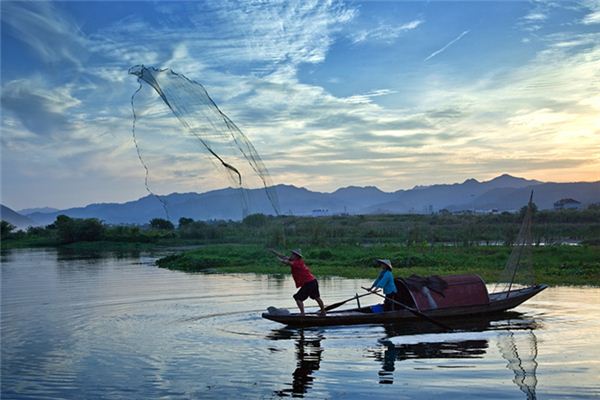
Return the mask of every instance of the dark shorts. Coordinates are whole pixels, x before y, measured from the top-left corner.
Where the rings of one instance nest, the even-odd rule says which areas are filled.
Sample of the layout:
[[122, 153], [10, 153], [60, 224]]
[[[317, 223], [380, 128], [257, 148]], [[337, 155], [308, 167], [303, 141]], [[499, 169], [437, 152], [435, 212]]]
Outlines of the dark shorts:
[[293, 297], [297, 300], [302, 301], [306, 300], [309, 296], [312, 299], [320, 298], [320, 295], [318, 285], [318, 281], [315, 279], [303, 285]]

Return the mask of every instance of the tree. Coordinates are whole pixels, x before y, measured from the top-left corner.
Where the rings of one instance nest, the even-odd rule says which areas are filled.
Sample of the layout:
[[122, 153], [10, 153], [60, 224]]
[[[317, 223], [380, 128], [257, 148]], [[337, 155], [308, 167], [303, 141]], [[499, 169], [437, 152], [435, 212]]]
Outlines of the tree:
[[1, 226], [0, 237], [5, 238], [17, 227], [7, 221], [1, 220]]
[[95, 241], [100, 240], [104, 237], [105, 228], [101, 221], [95, 218], [81, 219], [74, 219], [64, 215], [59, 215], [54, 223], [57, 231], [57, 238], [62, 243], [71, 243], [79, 241]]
[[75, 236], [75, 225], [72, 218], [62, 214], [58, 215], [54, 223], [55, 228], [56, 226], [58, 240], [63, 243], [70, 243], [76, 241]]
[[195, 221], [192, 218], [182, 217], [179, 219], [179, 223], [178, 226], [180, 229], [185, 226], [189, 225]]
[[174, 226], [172, 222], [168, 220], [160, 218], [155, 218], [150, 221], [150, 225], [153, 229], [164, 230], [174, 230]]
[[267, 216], [261, 213], [255, 213], [257, 214], [252, 214], [247, 216], [243, 219], [243, 223], [248, 226], [252, 227], [257, 228], [264, 226], [267, 222]]

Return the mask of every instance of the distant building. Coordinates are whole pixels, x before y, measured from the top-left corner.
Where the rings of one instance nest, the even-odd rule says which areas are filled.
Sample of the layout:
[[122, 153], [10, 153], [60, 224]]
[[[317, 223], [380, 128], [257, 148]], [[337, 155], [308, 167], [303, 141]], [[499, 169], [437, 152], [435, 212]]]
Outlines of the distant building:
[[554, 210], [556, 210], [575, 209], [576, 210], [581, 208], [581, 203], [578, 201], [571, 198], [566, 198], [555, 202], [554, 205]]
[[313, 209], [312, 212], [312, 216], [315, 217], [331, 215], [330, 214], [328, 209]]

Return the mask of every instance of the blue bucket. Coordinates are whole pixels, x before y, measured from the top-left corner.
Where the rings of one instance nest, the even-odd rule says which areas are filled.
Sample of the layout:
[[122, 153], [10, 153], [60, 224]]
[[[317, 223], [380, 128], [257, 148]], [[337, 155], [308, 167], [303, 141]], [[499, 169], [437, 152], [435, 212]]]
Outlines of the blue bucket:
[[376, 304], [378, 305], [371, 306], [371, 309], [372, 313], [380, 313], [384, 312], [384, 308], [383, 304]]

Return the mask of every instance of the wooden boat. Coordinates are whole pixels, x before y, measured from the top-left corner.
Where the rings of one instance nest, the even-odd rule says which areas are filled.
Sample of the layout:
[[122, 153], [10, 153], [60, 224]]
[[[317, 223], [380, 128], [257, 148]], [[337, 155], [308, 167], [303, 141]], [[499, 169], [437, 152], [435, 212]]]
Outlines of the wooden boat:
[[[291, 326], [317, 326], [386, 323], [395, 323], [418, 319], [427, 320], [449, 330], [450, 328], [438, 322], [439, 319], [473, 317], [506, 311], [515, 307], [544, 290], [548, 286], [541, 284], [534, 284], [531, 250], [532, 193], [528, 205], [517, 239], [499, 281], [504, 283], [504, 290], [488, 294], [486, 285], [478, 275], [455, 275], [424, 277], [412, 276], [406, 279], [396, 278], [395, 283], [398, 291], [394, 301], [397, 305], [395, 310], [383, 311], [381, 305], [361, 307], [357, 297], [358, 307], [354, 309], [330, 312], [325, 315], [291, 313], [271, 307], [269, 312], [261, 314], [264, 318]], [[528, 281], [530, 286], [519, 289], [513, 288], [513, 282]], [[517, 279], [518, 273], [525, 274], [522, 278]]]
[[[290, 326], [303, 327], [316, 326], [394, 323], [422, 319], [410, 311], [404, 309], [385, 312], [373, 312], [373, 305], [353, 309], [330, 312], [324, 316], [317, 314], [306, 314], [302, 316], [298, 313], [283, 314], [273, 313], [263, 313], [261, 317]], [[440, 319], [474, 317], [502, 312], [514, 308], [545, 289], [547, 285], [537, 285], [520, 289], [489, 294], [489, 302], [482, 304], [478, 304], [423, 310], [419, 311], [432, 319]]]

